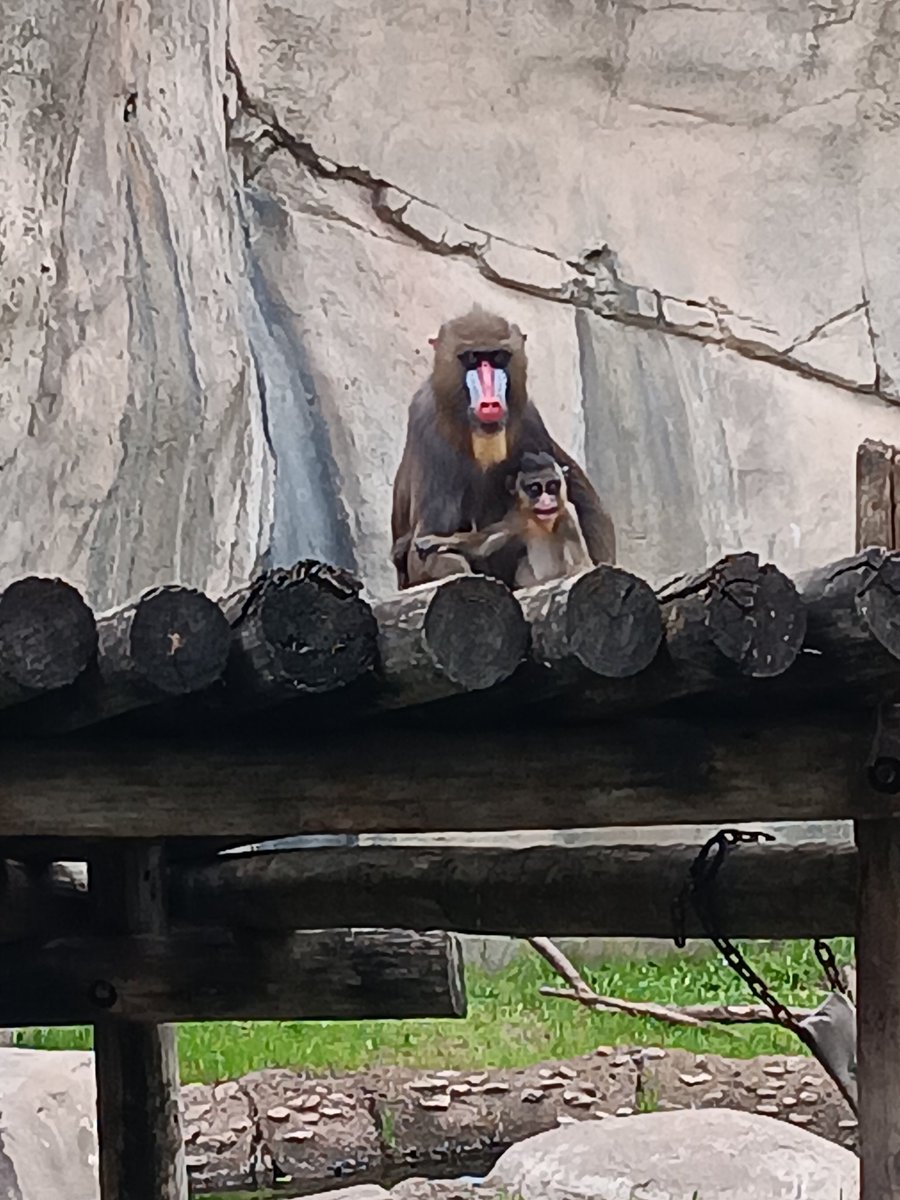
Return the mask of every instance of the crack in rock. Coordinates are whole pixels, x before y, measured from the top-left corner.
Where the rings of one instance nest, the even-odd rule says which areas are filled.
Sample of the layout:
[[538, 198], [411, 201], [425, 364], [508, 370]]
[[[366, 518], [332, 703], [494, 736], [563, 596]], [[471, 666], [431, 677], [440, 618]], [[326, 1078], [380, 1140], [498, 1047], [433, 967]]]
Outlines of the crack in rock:
[[[612, 250], [607, 246], [586, 251], [576, 259], [565, 259], [547, 249], [525, 245], [470, 225], [450, 215], [432, 203], [372, 174], [364, 167], [336, 163], [319, 154], [310, 142], [288, 130], [268, 103], [249, 94], [230, 49], [225, 51], [227, 72], [233, 82], [235, 117], [229, 124], [229, 146], [243, 156], [245, 179], [251, 178], [274, 151], [282, 150], [317, 178], [350, 182], [367, 193], [372, 212], [381, 222], [427, 252], [469, 261], [484, 277], [499, 286], [557, 303], [585, 308], [606, 319], [718, 345], [744, 357], [759, 360], [854, 393], [872, 395], [894, 405], [899, 399], [882, 391], [876, 358], [869, 379], [859, 377], [868, 372], [867, 354], [857, 347], [858, 372], [855, 376], [841, 369], [847, 357], [834, 348], [830, 355], [793, 353], [809, 346], [842, 322], [860, 315], [869, 320], [866, 300], [826, 320], [786, 348], [777, 331], [757, 320], [736, 314], [720, 301], [670, 296], [620, 277]], [[828, 25], [852, 19], [852, 14], [823, 24]], [[319, 215], [330, 217], [326, 206]]]

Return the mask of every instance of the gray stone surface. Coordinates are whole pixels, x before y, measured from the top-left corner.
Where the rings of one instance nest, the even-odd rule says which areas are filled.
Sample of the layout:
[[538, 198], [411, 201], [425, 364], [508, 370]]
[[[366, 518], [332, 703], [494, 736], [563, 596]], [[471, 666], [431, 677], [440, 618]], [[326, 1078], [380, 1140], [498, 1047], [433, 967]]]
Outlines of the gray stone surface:
[[855, 1155], [806, 1131], [766, 1117], [725, 1109], [638, 1114], [625, 1118], [582, 1122], [541, 1133], [507, 1150], [486, 1178], [487, 1187], [502, 1187], [524, 1200], [635, 1200], [685, 1200], [696, 1195], [701, 1200], [841, 1200], [857, 1200], [860, 1168]]
[[73, 1051], [46, 1052], [6, 1047], [0, 1050], [0, 1195], [11, 1200], [95, 1200], [99, 1187], [94, 1100], [95, 1092], [92, 1054]]

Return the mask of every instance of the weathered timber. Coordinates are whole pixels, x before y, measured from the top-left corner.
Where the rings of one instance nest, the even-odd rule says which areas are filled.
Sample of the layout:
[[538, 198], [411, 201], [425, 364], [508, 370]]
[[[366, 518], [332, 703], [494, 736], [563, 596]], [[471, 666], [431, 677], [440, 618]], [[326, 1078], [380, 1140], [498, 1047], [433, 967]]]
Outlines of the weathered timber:
[[[856, 822], [855, 835], [859, 856], [859, 886], [856, 936], [857, 978], [857, 1102], [860, 1124], [860, 1200], [900, 1200], [900, 1125], [896, 1119], [900, 1106], [900, 823], [895, 818]], [[857, 451], [856, 551], [866, 546], [898, 550], [897, 486], [898, 482], [898, 449], [867, 441]], [[880, 742], [896, 743], [898, 709], [882, 709], [871, 757], [879, 758]], [[877, 601], [866, 610], [876, 618], [881, 609]], [[895, 816], [886, 802], [880, 818]]]
[[229, 625], [219, 606], [198, 590], [176, 585], [167, 585], [148, 590], [136, 602], [98, 617], [98, 649], [96, 659], [72, 686], [34, 702], [19, 712], [7, 731], [19, 730], [44, 734], [73, 730], [209, 688], [222, 676], [227, 663], [231, 636]]
[[[112, 1019], [110, 979], [88, 956], [82, 964], [78, 996], [66, 990], [64, 942], [29, 952], [53, 964], [60, 953], [59, 969], [25, 971], [22, 981], [36, 1002], [34, 982], [44, 976], [51, 993], [44, 998], [50, 1010], [54, 998], [63, 1012], [67, 998], [80, 1005], [83, 1023], [93, 1021], [97, 1097], [101, 1200], [188, 1200], [188, 1183], [179, 1106], [180, 1090], [176, 1034], [173, 1026]], [[97, 853], [90, 866], [89, 883], [97, 915], [113, 946], [134, 937], [158, 941], [164, 935], [163, 852], [160, 844], [119, 843]], [[11, 1025], [24, 1024], [27, 1011], [38, 1012], [25, 1004]], [[4, 994], [0, 1003], [3, 1008], [18, 990], [18, 979], [15, 988]], [[15, 972], [6, 975], [7, 980], [17, 979]], [[12, 957], [25, 949], [18, 946]]]
[[553, 669], [573, 665], [595, 674], [613, 679], [622, 679], [638, 674], [652, 662], [663, 638], [659, 606], [652, 590], [646, 582], [619, 567], [600, 565], [582, 575], [552, 584], [519, 591], [516, 595], [531, 629], [531, 659], [540, 667]]
[[826, 678], [837, 693], [848, 687], [862, 695], [872, 693], [883, 701], [900, 692], [900, 553], [877, 547], [869, 547], [856, 554], [822, 569], [799, 576], [797, 581], [807, 607], [807, 631], [802, 664], [810, 674], [815, 671], [821, 684]]
[[673, 662], [683, 670], [716, 677], [724, 673], [759, 679], [780, 675], [794, 663], [803, 643], [806, 626], [806, 611], [793, 582], [772, 564], [760, 564], [757, 554], [743, 553], [727, 556], [698, 576], [677, 578], [657, 593], [663, 612], [667, 651]]
[[343, 569], [305, 559], [290, 568], [266, 571], [249, 587], [221, 602], [222, 608], [231, 623], [234, 636], [224, 689], [211, 701], [229, 708], [268, 705], [300, 694], [323, 693], [339, 689], [370, 672], [376, 661], [377, 627], [370, 605], [361, 597], [361, 583]]
[[[683, 886], [699, 846], [624, 844], [601, 846], [538, 846], [521, 849], [461, 846], [374, 846], [301, 850], [230, 856], [200, 865], [185, 865], [169, 874], [172, 919], [245, 929], [276, 930], [332, 923], [343, 926], [396, 924], [409, 929], [441, 929], [527, 937], [539, 929], [546, 936], [664, 938], [673, 936], [671, 903]], [[726, 857], [717, 880], [717, 895], [723, 926], [730, 936], [745, 938], [791, 938], [853, 935], [856, 909], [856, 855], [853, 847], [741, 845]], [[705, 936], [690, 905], [685, 933], [691, 937]]]
[[76, 589], [62, 580], [32, 576], [13, 583], [5, 589], [0, 597], [0, 708], [5, 708], [69, 685], [83, 673], [94, 658], [97, 646], [97, 631], [93, 614]]
[[528, 645], [528, 628], [520, 606], [511, 592], [499, 581], [480, 575], [458, 576], [412, 588], [391, 599], [374, 605], [379, 628], [380, 672], [385, 687], [378, 703], [388, 707], [411, 705], [457, 694], [487, 689], [509, 677], [523, 659]]
[[868, 787], [863, 773], [872, 738], [866, 714], [822, 712], [807, 720], [635, 718], [598, 727], [522, 727], [494, 731], [470, 730], [459, 738], [442, 731], [385, 728], [304, 738], [117, 739], [21, 741], [0, 746], [0, 838], [22, 836], [69, 838], [150, 837], [235, 838], [235, 843], [308, 833], [578, 828], [589, 826], [784, 820], [852, 819], [900, 812], [900, 796], [880, 796]]
[[2, 951], [4, 978], [13, 982], [0, 996], [0, 1025], [68, 1025], [96, 1021], [107, 1039], [124, 1045], [121, 1055], [139, 1053], [129, 1048], [135, 1040], [150, 1049], [152, 1028], [134, 1023], [227, 1020], [293, 1020], [458, 1017], [466, 1014], [462, 961], [457, 940], [447, 932], [419, 933], [402, 930], [329, 929], [299, 933], [251, 934], [212, 929], [194, 929], [128, 936], [56, 939], [41, 947], [10, 945]]
[[896, 821], [863, 821], [856, 824], [856, 839], [859, 850], [859, 908], [856, 934], [857, 998], [858, 1103], [860, 1124], [862, 1200], [897, 1200], [900, 1195], [900, 1123], [896, 1120], [900, 1107], [900, 1046], [897, 1041], [900, 1034], [900, 830]]

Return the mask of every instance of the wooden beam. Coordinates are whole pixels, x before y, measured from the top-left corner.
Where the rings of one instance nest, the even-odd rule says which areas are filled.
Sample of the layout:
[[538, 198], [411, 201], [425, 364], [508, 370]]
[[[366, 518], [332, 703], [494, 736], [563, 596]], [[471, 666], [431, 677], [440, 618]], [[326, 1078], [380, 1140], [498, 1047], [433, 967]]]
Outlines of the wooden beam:
[[[857, 924], [857, 1085], [860, 1128], [861, 1200], [900, 1200], [900, 965], [900, 820], [857, 820], [855, 834], [859, 857], [859, 902]], [[857, 551], [868, 545], [897, 550], [899, 451], [879, 443], [865, 442], [857, 454]], [[878, 736], [886, 725], [897, 727], [897, 710], [881, 713]], [[880, 817], [895, 815], [886, 803]]]
[[96, 653], [97, 635], [94, 616], [76, 589], [62, 580], [31, 576], [13, 583], [5, 589], [0, 597], [0, 708], [6, 708], [71, 684], [88, 666]]
[[[436, 929], [527, 937], [537, 929], [552, 937], [670, 938], [673, 933], [671, 905], [687, 878], [700, 846], [623, 844], [599, 846], [474, 847], [368, 846], [232, 855], [199, 865], [186, 865], [169, 873], [172, 920], [267, 931], [332, 923], [341, 926], [396, 924], [409, 929]], [[856, 855], [853, 848], [817, 844], [738, 846], [727, 856], [717, 881], [718, 907], [728, 936], [744, 938], [796, 938], [853, 935], [856, 909]], [[689, 905], [686, 936], [705, 936]]]
[[866, 714], [823, 713], [809, 721], [633, 719], [596, 728], [555, 728], [548, 719], [537, 737], [533, 728], [458, 733], [387, 728], [313, 738], [182, 740], [54, 741], [7, 744], [0, 749], [0, 837], [111, 838], [235, 838], [235, 843], [308, 833], [575, 828], [610, 825], [848, 819], [900, 812], [900, 798], [871, 792], [863, 776], [872, 736]]
[[520, 607], [512, 593], [499, 581], [480, 575], [458, 576], [406, 590], [398, 596], [374, 606], [379, 628], [380, 674], [384, 686], [377, 698], [377, 707], [400, 707], [489, 688], [509, 677], [524, 658], [528, 644], [528, 629]]
[[19, 710], [7, 724], [5, 731], [42, 734], [67, 732], [208, 688], [221, 677], [227, 664], [231, 633], [226, 619], [217, 604], [197, 590], [173, 585], [150, 589], [133, 603], [99, 617], [97, 624], [98, 650], [95, 662], [68, 688], [53, 693]]
[[646, 669], [654, 659], [662, 640], [662, 625], [659, 606], [652, 590], [646, 582], [618, 567], [601, 565], [580, 576], [553, 584], [522, 590], [516, 594], [531, 629], [531, 659], [544, 676], [563, 673], [574, 667], [578, 673], [572, 678], [584, 680], [593, 675], [611, 679], [629, 678]]
[[342, 569], [312, 560], [302, 560], [290, 568], [266, 571], [251, 586], [222, 601], [222, 607], [233, 627], [234, 638], [224, 691], [211, 699], [215, 708], [238, 709], [268, 705], [300, 694], [323, 693], [340, 689], [371, 671], [376, 659], [377, 626], [371, 608], [361, 596], [361, 582]]
[[[65, 1012], [65, 996], [81, 1006], [81, 1023], [94, 1022], [94, 1043], [97, 1092], [101, 1200], [188, 1200], [188, 1185], [179, 1104], [180, 1091], [176, 1034], [173, 1026], [112, 1019], [114, 974], [92, 969], [99, 964], [86, 957], [80, 969], [80, 996], [67, 993], [63, 953], [52, 942], [49, 950], [32, 952], [47, 961], [47, 970], [6, 975], [24, 985], [22, 1000], [29, 996], [10, 1025], [57, 1023], [41, 1019], [40, 991], [34, 993], [34, 978], [44, 977], [55, 997], [43, 996], [48, 1010], [56, 1004]], [[110, 933], [113, 946], [133, 935], [158, 940], [165, 926], [162, 847], [158, 844], [117, 843], [93, 858], [89, 879], [98, 920]], [[14, 1009], [19, 1003], [7, 994], [0, 1005]]]
[[330, 929], [300, 933], [264, 934], [197, 929], [114, 937], [56, 939], [41, 947], [26, 945], [6, 947], [2, 953], [4, 978], [16, 981], [0, 998], [0, 1025], [66, 1025], [98, 1022], [98, 1065], [109, 1060], [119, 1073], [109, 1086], [116, 1092], [125, 1064], [145, 1061], [138, 1078], [125, 1079], [125, 1086], [145, 1096], [144, 1125], [161, 1095], [159, 1032], [150, 1022], [245, 1020], [397, 1019], [465, 1016], [466, 1004], [461, 955], [456, 939], [446, 933], [417, 933], [401, 930]]

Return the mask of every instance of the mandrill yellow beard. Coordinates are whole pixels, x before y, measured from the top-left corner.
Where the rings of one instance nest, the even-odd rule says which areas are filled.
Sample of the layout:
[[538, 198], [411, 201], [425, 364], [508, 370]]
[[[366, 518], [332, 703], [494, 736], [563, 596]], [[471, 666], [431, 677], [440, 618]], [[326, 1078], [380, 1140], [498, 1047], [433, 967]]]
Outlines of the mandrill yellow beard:
[[473, 430], [471, 436], [472, 452], [475, 460], [483, 470], [507, 460], [507, 438], [505, 429], [492, 433], [487, 433]]

